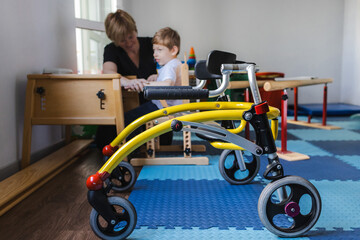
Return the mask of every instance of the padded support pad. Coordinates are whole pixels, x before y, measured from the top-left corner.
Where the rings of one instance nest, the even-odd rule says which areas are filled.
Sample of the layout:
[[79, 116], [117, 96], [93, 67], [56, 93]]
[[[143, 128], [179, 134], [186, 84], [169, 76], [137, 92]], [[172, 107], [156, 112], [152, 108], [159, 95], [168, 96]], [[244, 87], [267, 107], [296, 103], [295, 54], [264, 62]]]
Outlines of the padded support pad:
[[221, 65], [224, 64], [229, 64], [236, 63], [236, 55], [232, 53], [215, 50], [213, 51], [211, 51], [208, 55], [206, 64], [207, 68], [208, 71], [213, 74], [221, 75]]
[[155, 86], [148, 86], [144, 87], [144, 95], [145, 99], [153, 100], [168, 99], [204, 99], [208, 98], [209, 94], [209, 90], [207, 89], [194, 89], [190, 86]]
[[195, 66], [194, 73], [196, 78], [202, 80], [210, 80], [221, 79], [222, 77], [222, 75], [213, 74], [208, 71], [206, 65], [206, 60], [201, 60], [197, 62]]

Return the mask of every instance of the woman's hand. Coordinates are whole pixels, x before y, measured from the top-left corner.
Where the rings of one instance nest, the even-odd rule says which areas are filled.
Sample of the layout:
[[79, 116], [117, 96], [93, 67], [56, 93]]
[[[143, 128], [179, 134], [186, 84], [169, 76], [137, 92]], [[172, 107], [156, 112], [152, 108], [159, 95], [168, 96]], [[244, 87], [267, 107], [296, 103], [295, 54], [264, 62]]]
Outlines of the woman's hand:
[[158, 76], [157, 74], [153, 74], [151, 75], [147, 78], [147, 82], [148, 81], [152, 82], [150, 81], [156, 81]]
[[125, 88], [123, 89], [127, 89], [139, 92], [143, 91], [143, 88], [145, 84], [146, 83], [148, 82], [144, 79], [134, 79], [130, 80], [125, 78], [121, 78], [121, 86]]

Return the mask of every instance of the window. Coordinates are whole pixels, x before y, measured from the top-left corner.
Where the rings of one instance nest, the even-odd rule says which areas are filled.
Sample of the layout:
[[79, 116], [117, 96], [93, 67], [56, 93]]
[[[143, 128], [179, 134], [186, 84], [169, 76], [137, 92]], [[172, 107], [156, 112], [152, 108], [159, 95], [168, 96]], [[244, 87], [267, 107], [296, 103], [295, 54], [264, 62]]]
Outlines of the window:
[[120, 4], [121, 0], [74, 0], [76, 24], [76, 44], [78, 72], [80, 74], [94, 74], [101, 73], [102, 68], [103, 54], [104, 47], [110, 42], [105, 33], [104, 21], [108, 13], [116, 11], [116, 10]]

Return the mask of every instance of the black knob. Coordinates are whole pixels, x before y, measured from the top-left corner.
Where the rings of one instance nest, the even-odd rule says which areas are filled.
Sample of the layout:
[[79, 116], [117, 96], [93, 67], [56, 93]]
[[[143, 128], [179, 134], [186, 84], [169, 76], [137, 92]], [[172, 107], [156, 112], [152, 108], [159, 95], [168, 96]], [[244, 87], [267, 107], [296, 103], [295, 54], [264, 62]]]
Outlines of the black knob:
[[190, 148], [185, 148], [184, 153], [188, 156], [189, 156], [191, 152]]
[[150, 148], [147, 150], [147, 154], [150, 156], [153, 156], [154, 150]]
[[36, 93], [41, 94], [39, 95], [43, 95], [45, 92], [45, 88], [41, 87], [37, 87], [36, 89]]
[[183, 126], [182, 122], [178, 120], [173, 120], [171, 123], [171, 129], [176, 132], [182, 131], [181, 130]]
[[104, 98], [105, 100], [105, 93], [101, 90], [99, 91], [98, 91], [96, 95], [97, 95], [98, 98], [103, 100]]
[[288, 95], [284, 94], [284, 96], [283, 94], [281, 98], [283, 99], [281, 100], [285, 100], [284, 101], [288, 99]]

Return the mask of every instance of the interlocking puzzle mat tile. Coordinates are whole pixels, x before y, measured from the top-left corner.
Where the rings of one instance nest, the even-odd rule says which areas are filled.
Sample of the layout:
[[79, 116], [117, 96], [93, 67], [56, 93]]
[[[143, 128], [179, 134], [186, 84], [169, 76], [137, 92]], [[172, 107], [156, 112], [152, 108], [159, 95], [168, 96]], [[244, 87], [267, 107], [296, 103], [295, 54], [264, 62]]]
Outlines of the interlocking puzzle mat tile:
[[[246, 228], [246, 230], [238, 230], [235, 228], [230, 228], [227, 230], [221, 230], [217, 228], [203, 229], [196, 228], [188, 229], [184, 229], [177, 227], [173, 229], [166, 229], [163, 227], [159, 227], [156, 229], [150, 229], [146, 227], [142, 227], [136, 230], [131, 234], [130, 239], [153, 240], [173, 239], [174, 240], [195, 239], [220, 240], [218, 239], [237, 240], [241, 239], [252, 240], [267, 240], [284, 239], [278, 237], [266, 230], [255, 230], [251, 228]], [[311, 230], [305, 237], [291, 238], [287, 238], [285, 239], [305, 240], [311, 239], [318, 240], [356, 240], [360, 239], [360, 229], [354, 229], [349, 231], [345, 231], [340, 228], [328, 231], [321, 229]]]
[[[219, 171], [218, 165], [218, 161], [219, 155], [206, 155], [209, 159], [209, 165], [199, 165], [201, 166], [193, 165], [180, 165], [176, 166], [172, 165], [150, 166], [144, 166], [137, 180], [147, 179], [148, 180], [153, 180], [155, 179], [164, 180], [168, 179], [175, 180], [181, 179], [186, 180], [192, 179], [195, 180], [215, 180], [213, 179], [223, 180], [223, 179]], [[194, 153], [193, 157], [202, 156], [200, 155], [195, 155]]]
[[327, 124], [330, 125], [334, 125], [345, 129], [352, 130], [360, 130], [360, 122], [359, 120], [343, 121], [337, 121], [331, 120], [333, 121], [327, 121]]
[[[179, 227], [172, 229], [167, 229], [163, 227], [159, 227], [156, 229], [151, 229], [144, 227], [139, 228], [141, 229], [135, 229], [130, 237], [131, 239], [154, 240], [158, 240], [171, 239], [176, 240], [193, 239], [202, 240], [200, 239], [215, 240], [223, 239], [230, 240], [237, 240], [241, 239], [252, 240], [270, 240], [281, 239], [266, 230], [255, 230], [252, 228], [246, 228], [246, 230], [239, 230], [235, 228], [230, 228], [226, 230], [222, 230], [218, 228], [202, 229], [197, 228], [187, 229], [183, 229]], [[299, 238], [288, 238], [286, 239], [307, 240], [311, 238], [306, 237], [301, 237]]]
[[[333, 155], [329, 152], [310, 143], [305, 141], [297, 140], [288, 140], [287, 143], [287, 150], [304, 154], [311, 156], [330, 156]], [[276, 146], [280, 148], [281, 146], [281, 142], [280, 140], [276, 140]]]
[[349, 231], [355, 228], [360, 228], [360, 216], [359, 212], [360, 206], [360, 186], [359, 181], [338, 181], [340, 180], [332, 181], [323, 180], [321, 181], [311, 181], [318, 190], [321, 196], [322, 202], [322, 212], [320, 218], [314, 227], [330, 230], [338, 228]]
[[344, 155], [342, 156], [335, 156], [339, 159], [350, 165], [355, 167], [360, 170], [360, 155], [352, 155], [350, 156]]
[[[299, 140], [301, 139], [296, 136], [288, 132], [286, 133], [287, 135], [287, 140]], [[282, 133], [281, 132], [283, 131], [279, 130], [278, 133], [278, 139], [281, 139]]]
[[322, 140], [324, 141], [311, 141], [307, 142], [309, 143], [331, 153], [331, 154], [338, 155], [360, 155], [360, 141], [348, 140], [350, 141], [326, 141]]
[[[283, 166], [285, 175], [297, 175], [309, 180], [352, 180], [356, 181], [360, 180], [360, 170], [357, 168], [341, 160], [337, 157], [333, 156], [315, 156], [310, 158], [312, 159], [301, 161], [280, 161]], [[261, 174], [265, 171], [266, 165], [266, 161], [262, 161], [261, 164], [259, 173]], [[360, 162], [360, 159], [357, 161]]]
[[360, 141], [360, 134], [356, 132], [344, 129], [333, 130], [311, 129], [289, 129], [288, 132], [296, 136], [305, 141], [352, 141], [350, 140], [356, 141]]

